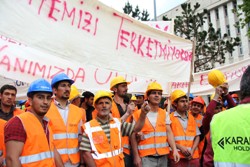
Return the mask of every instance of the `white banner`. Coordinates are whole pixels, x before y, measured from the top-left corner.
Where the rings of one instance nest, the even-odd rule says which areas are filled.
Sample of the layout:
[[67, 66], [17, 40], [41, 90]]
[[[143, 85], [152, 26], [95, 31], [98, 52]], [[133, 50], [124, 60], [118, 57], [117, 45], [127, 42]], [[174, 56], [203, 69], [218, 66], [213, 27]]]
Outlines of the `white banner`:
[[161, 30], [161, 31], [169, 33], [174, 34], [174, 21], [143, 21], [143, 23], [148, 25], [154, 28]]
[[[173, 35], [168, 34], [152, 28], [117, 11], [104, 5], [98, 1], [94, 0], [70, 1], [46, 0], [2, 0], [0, 7], [0, 34], [19, 41], [29, 46], [28, 48], [21, 45], [14, 46], [2, 41], [0, 46], [1, 50], [0, 55], [0, 75], [10, 78], [28, 82], [29, 83], [38, 78], [42, 77], [49, 80], [58, 72], [65, 72], [73, 79], [80, 88], [99, 89], [90, 77], [96, 77], [97, 76], [101, 78], [98, 82], [103, 83], [107, 81], [117, 73], [129, 76], [129, 80], [134, 81], [134, 77], [138, 76], [148, 80], [152, 79], [157, 80], [184, 82], [189, 81], [190, 64], [192, 53], [192, 42]], [[101, 74], [105, 76], [99, 76]]]

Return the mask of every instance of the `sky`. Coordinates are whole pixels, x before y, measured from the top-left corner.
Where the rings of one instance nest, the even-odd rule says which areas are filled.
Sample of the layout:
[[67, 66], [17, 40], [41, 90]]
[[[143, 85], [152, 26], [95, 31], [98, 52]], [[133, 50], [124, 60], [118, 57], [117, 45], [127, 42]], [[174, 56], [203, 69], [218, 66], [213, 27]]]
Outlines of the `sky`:
[[[99, 0], [108, 6], [112, 7], [121, 12], [123, 12], [122, 8], [124, 7], [126, 2], [129, 1], [130, 5], [131, 3], [134, 9], [135, 8], [137, 4], [142, 12], [143, 9], [147, 10], [150, 15], [150, 19], [153, 19], [154, 17], [154, 0]], [[185, 2], [187, 0], [155, 0], [156, 4], [156, 14], [157, 16], [179, 5]]]

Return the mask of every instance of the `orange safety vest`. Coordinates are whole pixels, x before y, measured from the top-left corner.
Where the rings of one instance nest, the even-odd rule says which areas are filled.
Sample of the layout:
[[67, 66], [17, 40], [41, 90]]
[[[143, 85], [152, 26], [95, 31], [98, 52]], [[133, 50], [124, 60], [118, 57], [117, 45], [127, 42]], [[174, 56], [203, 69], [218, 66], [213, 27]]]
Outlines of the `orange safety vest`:
[[55, 146], [60, 154], [62, 159], [64, 163], [70, 160], [73, 164], [76, 164], [80, 162], [79, 142], [78, 141], [78, 126], [82, 119], [83, 112], [82, 112], [80, 108], [72, 104], [69, 104], [69, 110], [67, 123], [66, 126], [55, 104], [52, 102], [49, 110], [47, 114], [45, 115], [52, 121], [50, 121], [53, 133], [53, 137], [55, 145]]
[[4, 146], [4, 128], [6, 121], [2, 119], [0, 119], [0, 157], [3, 155], [5, 147]]
[[115, 166], [120, 167], [124, 167], [124, 159], [123, 161], [124, 156], [122, 151], [121, 134], [121, 123], [119, 119], [115, 118], [114, 118], [109, 122], [110, 128], [110, 143], [108, 140], [105, 133], [101, 127], [96, 119], [94, 119], [84, 124], [83, 127], [84, 131], [87, 135], [89, 139], [91, 146], [92, 152], [92, 156], [95, 162], [96, 166], [101, 167], [113, 167]]
[[[191, 113], [188, 113], [188, 121], [186, 133], [184, 130], [178, 118], [179, 117], [173, 116], [176, 111], [170, 114], [170, 120], [172, 121], [171, 125], [171, 129], [172, 129], [176, 144], [179, 144], [186, 147], [190, 150], [191, 150], [194, 142], [194, 138], [196, 137], [196, 127], [197, 125], [195, 120]], [[193, 156], [194, 160], [195, 158], [199, 158], [199, 153], [197, 148], [194, 152]], [[185, 155], [182, 154], [181, 151], [178, 151], [180, 155], [181, 158], [186, 158]], [[172, 151], [169, 157], [172, 159], [174, 159], [173, 158]]]
[[[6, 122], [8, 122], [2, 119], [0, 119], [0, 156], [3, 156], [1, 155], [5, 156], [5, 151], [7, 150], [5, 150], [4, 135], [4, 128]], [[24, 111], [20, 109], [16, 108], [15, 109], [13, 112], [13, 114], [14, 116], [24, 113]]]
[[[198, 146], [199, 158], [201, 158], [203, 149], [204, 147], [205, 142], [205, 138], [201, 141], [200, 141]], [[202, 125], [203, 116], [200, 114], [199, 113], [197, 117], [194, 117], [194, 118], [196, 122], [198, 127], [200, 128]]]
[[[162, 110], [164, 109], [159, 108], [158, 110], [158, 114], [157, 118], [156, 127], [153, 127], [148, 118], [146, 118], [145, 123], [141, 131], [142, 132], [144, 136], [143, 137], [144, 140], [139, 141], [138, 146], [138, 150], [140, 157], [145, 157], [145, 156], [158, 154], [159, 155], [164, 155], [169, 154], [169, 145], [167, 141], [167, 136], [166, 121], [166, 111]], [[134, 117], [135, 121], [138, 121], [139, 117], [140, 117], [141, 109], [134, 113]]]
[[[123, 136], [122, 139], [123, 148], [123, 152], [129, 155], [130, 155], [130, 149], [131, 149], [130, 145], [129, 136]], [[132, 121], [132, 116], [131, 115], [127, 118], [126, 122], [131, 123]]]
[[86, 121], [86, 113], [85, 109], [79, 107], [83, 114], [82, 118], [82, 122], [85, 123]]
[[18, 108], [15, 108], [14, 112], [13, 110], [13, 115], [15, 116], [20, 114], [23, 113], [24, 113], [24, 111]]
[[44, 166], [53, 167], [55, 166], [54, 157], [54, 150], [53, 139], [50, 127], [48, 123], [47, 127], [49, 131], [49, 144], [46, 135], [42, 126], [41, 127], [41, 123], [31, 112], [27, 112], [17, 116], [21, 121], [25, 130], [27, 138], [26, 138], [21, 155], [19, 159], [22, 165], [22, 167], [40, 167]]
[[[124, 150], [123, 150], [126, 154], [130, 155], [130, 148], [129, 137], [127, 136], [123, 136], [122, 138], [122, 142]], [[113, 119], [114, 118], [120, 118], [120, 114], [116, 104], [113, 100], [112, 102], [112, 106], [111, 111]], [[95, 109], [92, 113], [92, 119], [95, 119], [97, 116], [97, 112], [99, 112]], [[130, 122], [128, 121], [131, 120], [131, 116], [129, 116], [126, 121], [126, 122]]]

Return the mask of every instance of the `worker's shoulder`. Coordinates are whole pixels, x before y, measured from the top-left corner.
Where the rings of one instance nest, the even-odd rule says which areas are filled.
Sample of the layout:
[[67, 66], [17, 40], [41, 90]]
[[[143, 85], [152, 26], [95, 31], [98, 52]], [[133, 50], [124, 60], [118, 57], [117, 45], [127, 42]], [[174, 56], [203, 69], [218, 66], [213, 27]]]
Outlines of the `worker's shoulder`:
[[245, 115], [245, 112], [250, 112], [250, 103], [248, 104], [242, 104], [237, 106], [230, 109], [228, 109], [224, 111], [214, 115], [214, 120], [218, 120], [216, 119], [221, 120], [233, 118], [232, 119], [239, 117], [242, 117], [242, 115]]

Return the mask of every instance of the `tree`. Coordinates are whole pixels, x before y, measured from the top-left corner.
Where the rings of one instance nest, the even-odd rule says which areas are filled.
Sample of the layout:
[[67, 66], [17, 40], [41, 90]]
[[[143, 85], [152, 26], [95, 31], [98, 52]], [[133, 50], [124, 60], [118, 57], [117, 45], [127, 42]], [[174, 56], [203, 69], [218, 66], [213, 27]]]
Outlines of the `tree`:
[[129, 15], [134, 18], [138, 20], [145, 21], [149, 21], [149, 14], [147, 10], [143, 10], [141, 14], [141, 12], [138, 6], [138, 4], [134, 10], [132, 6], [128, 1], [126, 4], [125, 2], [125, 7], [123, 9], [124, 13]]
[[[236, 26], [242, 28], [246, 27], [244, 26], [249, 26], [250, 20], [250, 1], [248, 0], [243, 0], [243, 4], [239, 5], [238, 8], [239, 9], [233, 9], [233, 12], [236, 13], [237, 17], [239, 18], [239, 22], [236, 23]], [[249, 27], [247, 35], [250, 37], [250, 29]]]
[[[238, 37], [234, 38], [230, 37], [225, 33], [222, 37], [220, 29], [216, 30], [213, 28], [213, 24], [209, 22], [208, 31], [202, 30], [203, 25], [205, 22], [208, 11], [205, 9], [200, 13], [197, 12], [200, 6], [199, 2], [194, 5], [194, 9], [192, 9], [190, 3], [185, 3], [181, 5], [182, 11], [182, 16], [177, 16], [173, 23], [175, 23], [174, 28], [175, 34], [184, 37], [187, 39], [192, 40], [196, 39], [196, 47], [194, 61], [194, 71], [197, 72], [214, 68], [216, 62], [221, 64], [225, 62], [225, 54], [227, 53], [232, 54], [234, 50], [234, 47], [240, 45], [240, 40]], [[163, 16], [163, 20], [170, 20], [165, 16]]]

